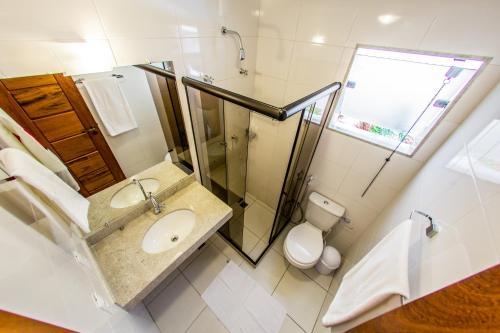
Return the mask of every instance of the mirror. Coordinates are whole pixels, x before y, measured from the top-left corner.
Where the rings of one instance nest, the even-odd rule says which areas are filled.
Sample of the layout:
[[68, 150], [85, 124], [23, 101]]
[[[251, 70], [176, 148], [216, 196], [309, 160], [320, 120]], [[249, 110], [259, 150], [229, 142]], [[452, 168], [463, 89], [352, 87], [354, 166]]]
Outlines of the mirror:
[[[161, 187], [157, 179], [142, 176], [155, 170], [170, 170], [181, 175], [190, 175], [194, 172], [185, 126], [185, 120], [181, 109], [173, 63], [167, 61], [146, 65], [117, 67], [110, 71], [69, 76], [59, 73], [22, 77], [0, 78], [0, 117], [8, 117], [12, 126], [0, 122], [0, 148], [17, 148], [29, 153], [84, 196], [89, 198], [92, 207], [89, 211], [90, 235], [97, 231], [109, 220], [129, 213], [128, 208], [145, 199], [135, 186], [129, 187], [122, 184], [109, 188], [126, 179], [137, 175], [145, 191], [155, 193], [169, 184], [169, 179], [163, 181]], [[9, 175], [1, 168], [0, 173], [0, 196], [3, 206], [48, 238], [52, 238], [46, 225], [38, 223], [46, 214], [19, 193], [19, 186], [9, 180]], [[46, 155], [45, 147], [51, 151], [50, 156], [55, 155], [61, 173], [50, 167], [25, 146], [27, 140], [32, 140]], [[113, 202], [100, 205], [103, 197], [109, 197], [108, 193], [103, 191], [107, 188], [115, 194]], [[13, 130], [12, 125], [20, 130], [21, 136]], [[97, 220], [93, 211], [102, 215]], [[105, 209], [114, 211], [104, 213]]]
[[0, 107], [26, 129], [44, 146], [50, 149], [62, 160], [78, 183], [82, 195], [89, 196], [164, 161], [170, 161], [188, 174], [194, 172], [179, 99], [174, 71], [172, 62], [167, 61], [151, 65], [171, 74], [167, 77], [151, 73], [137, 66], [116, 67], [112, 71], [69, 76], [54, 74], [26, 77], [1, 79], [2, 89], [9, 98], [1, 98]]

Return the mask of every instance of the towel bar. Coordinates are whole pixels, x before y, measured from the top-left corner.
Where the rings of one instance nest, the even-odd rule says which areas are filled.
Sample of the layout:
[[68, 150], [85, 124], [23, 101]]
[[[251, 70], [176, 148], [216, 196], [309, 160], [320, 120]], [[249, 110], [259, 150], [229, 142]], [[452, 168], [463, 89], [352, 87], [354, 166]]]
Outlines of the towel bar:
[[429, 225], [426, 229], [426, 236], [430, 238], [431, 238], [437, 234], [438, 233], [438, 229], [436, 223], [434, 222], [432, 217], [428, 214], [424, 212], [417, 210], [413, 210], [410, 214], [410, 220], [412, 219], [412, 215], [415, 213], [423, 216], [429, 219], [430, 224]]
[[[84, 79], [85, 78], [78, 78], [80, 79], [76, 79], [75, 82], [74, 80], [75, 84], [79, 84], [83, 83]], [[123, 78], [124, 76], [120, 74], [113, 74], [110, 76], [117, 78]]]

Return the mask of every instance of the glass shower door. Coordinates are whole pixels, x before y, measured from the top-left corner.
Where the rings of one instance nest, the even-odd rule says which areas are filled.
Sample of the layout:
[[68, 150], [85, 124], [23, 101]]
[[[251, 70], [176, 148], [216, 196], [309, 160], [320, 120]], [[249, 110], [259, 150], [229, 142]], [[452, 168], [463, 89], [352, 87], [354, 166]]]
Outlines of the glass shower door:
[[237, 247], [242, 249], [244, 240], [243, 233], [246, 184], [246, 172], [248, 152], [248, 138], [250, 118], [249, 110], [206, 93], [188, 87], [187, 89], [190, 107], [202, 183], [209, 190], [233, 209], [233, 218], [219, 230], [223, 234]]

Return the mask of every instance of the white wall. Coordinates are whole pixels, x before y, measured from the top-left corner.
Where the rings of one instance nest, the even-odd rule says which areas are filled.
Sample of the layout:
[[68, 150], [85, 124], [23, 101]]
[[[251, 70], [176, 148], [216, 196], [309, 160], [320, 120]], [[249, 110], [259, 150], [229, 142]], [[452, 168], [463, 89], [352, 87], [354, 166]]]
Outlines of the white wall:
[[117, 79], [121, 89], [127, 101], [138, 126], [137, 128], [131, 130], [116, 136], [110, 136], [107, 132], [98, 115], [87, 91], [83, 84], [76, 85], [103, 133], [106, 140], [126, 177], [130, 177], [164, 160], [164, 157], [168, 150], [166, 142], [149, 86], [147, 80], [144, 70], [129, 66], [115, 68], [112, 72], [104, 72], [72, 76], [75, 79], [81, 78], [88, 79], [110, 76], [113, 74], [120, 74], [124, 77]]
[[[352, 1], [334, 0], [261, 0], [257, 46], [256, 76], [254, 84], [255, 95], [275, 104], [285, 104], [332, 81], [343, 81], [356, 44], [363, 44], [494, 57], [492, 61], [412, 158], [396, 155], [364, 199], [361, 193], [382, 164], [389, 151], [326, 129], [320, 143], [311, 170], [317, 179], [311, 184], [311, 189], [320, 192], [345, 206], [352, 221], [349, 229], [342, 225], [337, 225], [327, 241], [342, 252], [346, 251], [359, 235], [396, 196], [428, 158], [500, 79], [500, 45], [497, 41], [500, 23], [495, 16], [500, 9], [499, 1], [442, 1], [438, 3], [429, 1], [356, 0]], [[392, 24], [382, 24], [379, 20], [380, 15], [392, 15], [395, 20]]]
[[[412, 210], [417, 209], [430, 214], [440, 226], [440, 232], [434, 237], [430, 239], [425, 236], [426, 220], [418, 217], [414, 222], [417, 226], [410, 249], [410, 301], [414, 300], [499, 263], [500, 259], [500, 184], [485, 180], [477, 177], [478, 163], [469, 163], [465, 172], [457, 172], [446, 165], [465, 148], [469, 151], [468, 158], [478, 154], [470, 143], [493, 119], [500, 120], [500, 84], [499, 84], [432, 157], [396, 198], [387, 207], [373, 223], [362, 233], [360, 237], [346, 252], [344, 265], [331, 286], [331, 291], [335, 292], [344, 273], [357, 262], [385, 235], [398, 224], [406, 220]], [[489, 151], [493, 153], [500, 151], [500, 143], [497, 138], [496, 146]], [[497, 167], [490, 163], [491, 170], [495, 175], [499, 172]], [[496, 161], [500, 158], [497, 153], [490, 162]]]
[[[32, 0], [4, 1], [0, 6], [3, 18], [0, 23], [0, 77], [22, 76], [61, 72], [71, 75], [108, 71], [115, 67], [158, 61], [173, 60], [178, 78], [186, 74], [209, 73], [218, 81], [238, 82], [239, 77], [238, 50], [232, 37], [222, 37], [220, 30], [221, 24], [240, 31], [245, 38], [255, 37], [258, 23], [258, 2], [243, 0], [208, 1], [178, 0], [171, 1], [151, 0], [144, 1], [122, 0], [51, 0], [43, 2]], [[32, 238], [38, 234], [24, 232], [19, 236], [17, 228], [25, 225], [0, 209], [2, 255], [1, 260], [3, 267], [0, 286], [2, 297], [0, 308], [83, 332], [99, 330], [103, 332], [144, 332], [155, 331], [156, 327], [142, 307], [129, 314], [112, 307], [112, 314], [96, 309], [89, 297], [95, 287], [90, 281], [92, 274], [86, 275], [78, 265], [55, 249], [47, 250]], [[177, 81], [184, 118], [190, 120], [184, 89], [181, 82]], [[248, 57], [244, 67], [253, 67], [255, 50], [249, 38], [247, 47]], [[194, 146], [190, 121], [185, 124], [190, 145]], [[194, 157], [193, 161], [196, 170], [198, 162]]]
[[[111, 304], [104, 289], [90, 268], [77, 263], [72, 256], [65, 252], [5, 209], [0, 206], [0, 233], [1, 237], [0, 248], [0, 261], [2, 265], [2, 272], [0, 276], [0, 309], [25, 316], [80, 332], [152, 332], [159, 332], [142, 303], [129, 313]], [[103, 309], [99, 309], [92, 300], [92, 293], [96, 293], [106, 300], [107, 306]]]

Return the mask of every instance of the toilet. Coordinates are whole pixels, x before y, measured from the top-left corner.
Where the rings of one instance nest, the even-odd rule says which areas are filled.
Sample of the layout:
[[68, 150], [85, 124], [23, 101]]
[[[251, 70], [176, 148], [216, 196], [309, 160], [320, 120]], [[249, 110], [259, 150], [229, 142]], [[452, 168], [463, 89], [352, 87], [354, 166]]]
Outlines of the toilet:
[[284, 242], [284, 254], [290, 264], [300, 269], [305, 269], [312, 268], [319, 260], [323, 252], [324, 245], [323, 238], [323, 233], [331, 229], [345, 213], [345, 208], [316, 192], [312, 192], [309, 196], [307, 206], [305, 212], [305, 221], [294, 227], [290, 230]]

